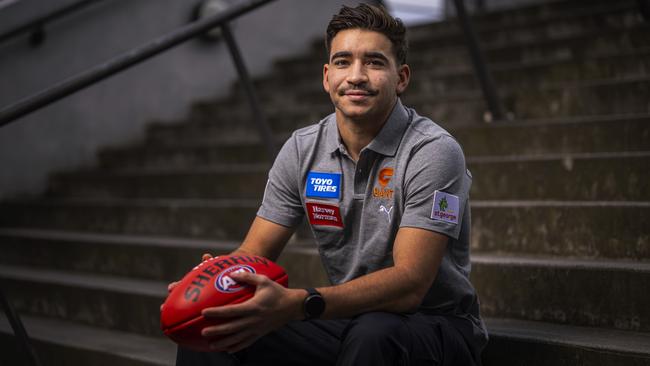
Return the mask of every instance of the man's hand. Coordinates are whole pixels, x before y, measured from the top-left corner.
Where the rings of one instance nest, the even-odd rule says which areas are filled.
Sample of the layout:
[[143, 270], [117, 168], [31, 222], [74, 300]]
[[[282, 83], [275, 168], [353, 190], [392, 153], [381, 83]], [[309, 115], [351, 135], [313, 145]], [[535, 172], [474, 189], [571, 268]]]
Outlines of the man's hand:
[[249, 346], [261, 337], [279, 328], [291, 320], [302, 318], [302, 302], [307, 293], [303, 290], [297, 289], [288, 289], [266, 277], [243, 271], [232, 273], [231, 277], [238, 282], [256, 286], [256, 290], [254, 296], [248, 300], [239, 304], [208, 308], [202, 310], [202, 315], [208, 319], [223, 320], [221, 324], [204, 328], [201, 334], [207, 338], [219, 337], [210, 345], [214, 350], [231, 353], [239, 351]]

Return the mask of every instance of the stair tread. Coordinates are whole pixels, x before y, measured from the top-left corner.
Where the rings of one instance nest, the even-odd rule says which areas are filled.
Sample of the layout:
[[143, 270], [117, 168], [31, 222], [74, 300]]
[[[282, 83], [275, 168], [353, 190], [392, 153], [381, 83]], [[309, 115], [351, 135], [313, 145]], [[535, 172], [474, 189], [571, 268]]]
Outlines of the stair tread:
[[589, 269], [603, 271], [621, 271], [650, 273], [650, 262], [645, 261], [636, 261], [627, 259], [623, 260], [619, 259], [614, 260], [569, 258], [563, 257], [515, 255], [509, 254], [473, 253], [471, 257], [472, 263], [507, 266], [535, 267]]
[[[162, 337], [152, 337], [126, 332], [93, 327], [63, 320], [23, 315], [21, 319], [31, 339], [75, 349], [81, 349], [117, 355], [122, 358], [142, 361], [161, 366], [166, 365], [175, 365], [176, 346], [170, 341]], [[0, 314], [0, 333], [14, 334], [4, 314]]]
[[565, 345], [573, 347], [581, 347], [598, 350], [629, 353], [650, 357], [650, 333], [617, 330], [611, 329], [564, 325], [542, 322], [502, 318], [485, 318], [485, 322], [490, 336], [533, 341], [543, 343]]
[[163, 281], [140, 279], [128, 278], [90, 273], [77, 273], [66, 271], [0, 264], [0, 275], [4, 278], [10, 278], [18, 280], [23, 280], [85, 288], [98, 289], [126, 293], [157, 297], [164, 297], [167, 293], [167, 283]]

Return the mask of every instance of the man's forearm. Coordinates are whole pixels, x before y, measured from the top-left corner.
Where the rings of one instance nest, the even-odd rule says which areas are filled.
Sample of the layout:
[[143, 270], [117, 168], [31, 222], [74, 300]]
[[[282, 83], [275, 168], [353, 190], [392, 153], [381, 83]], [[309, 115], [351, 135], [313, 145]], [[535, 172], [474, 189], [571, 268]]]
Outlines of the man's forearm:
[[412, 312], [416, 310], [430, 286], [432, 281], [424, 281], [407, 269], [395, 267], [390, 267], [358, 278], [341, 285], [319, 288], [327, 304], [323, 318], [335, 318], [348, 317], [371, 311], [383, 311], [401, 313]]

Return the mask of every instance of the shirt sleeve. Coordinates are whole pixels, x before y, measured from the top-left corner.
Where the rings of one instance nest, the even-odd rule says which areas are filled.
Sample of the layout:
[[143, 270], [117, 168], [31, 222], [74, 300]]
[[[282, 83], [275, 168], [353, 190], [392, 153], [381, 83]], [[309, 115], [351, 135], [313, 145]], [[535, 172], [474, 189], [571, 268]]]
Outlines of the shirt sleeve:
[[455, 139], [448, 135], [442, 135], [423, 143], [413, 151], [405, 172], [404, 187], [404, 210], [399, 227], [415, 227], [437, 232], [448, 236], [454, 239], [458, 239], [462, 225], [463, 216], [468, 204], [471, 177], [466, 167], [464, 155], [462, 149]]
[[304, 215], [304, 210], [300, 199], [299, 170], [299, 162], [295, 136], [293, 134], [285, 143], [277, 156], [271, 169], [269, 172], [268, 179], [260, 208], [258, 209], [257, 216], [281, 225], [288, 227], [295, 227], [301, 222]]

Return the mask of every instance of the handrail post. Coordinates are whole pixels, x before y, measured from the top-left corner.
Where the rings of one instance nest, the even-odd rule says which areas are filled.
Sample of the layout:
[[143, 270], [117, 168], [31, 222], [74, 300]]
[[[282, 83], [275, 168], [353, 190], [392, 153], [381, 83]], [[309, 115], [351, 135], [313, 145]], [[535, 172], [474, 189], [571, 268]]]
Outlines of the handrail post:
[[266, 120], [249, 74], [238, 46], [228, 24], [225, 23], [221, 25], [222, 33], [228, 47], [239, 76], [244, 88], [253, 113], [253, 117], [256, 123], [262, 139], [265, 144], [271, 163], [273, 161], [277, 152], [272, 132]]
[[479, 80], [480, 85], [490, 111], [494, 120], [504, 120], [504, 110], [499, 100], [493, 80], [489, 72], [484, 58], [478, 44], [478, 38], [471, 22], [468, 17], [465, 9], [463, 0], [453, 0], [456, 9], [457, 15], [462, 27], [466, 40], [475, 72]]
[[0, 290], [0, 305], [3, 307], [11, 326], [18, 341], [18, 343], [22, 345], [32, 366], [41, 366], [40, 362], [23, 325], [18, 314], [14, 310], [1, 289]]

